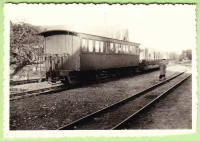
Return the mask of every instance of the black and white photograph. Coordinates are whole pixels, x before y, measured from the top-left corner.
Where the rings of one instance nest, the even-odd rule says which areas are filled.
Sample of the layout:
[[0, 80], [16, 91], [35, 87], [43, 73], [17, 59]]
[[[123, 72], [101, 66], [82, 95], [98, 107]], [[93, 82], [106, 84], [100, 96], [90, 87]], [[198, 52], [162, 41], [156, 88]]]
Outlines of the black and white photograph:
[[[139, 4], [128, 4], [124, 5], [114, 4], [110, 5], [106, 4], [11, 4], [4, 5], [4, 12], [5, 18], [4, 25], [5, 29], [4, 62], [4, 127], [6, 136], [11, 135], [17, 137], [30, 136], [37, 132], [37, 136], [45, 136], [44, 132], [38, 131], [48, 131], [50, 137], [57, 136], [62, 136], [61, 133], [65, 133], [65, 136], [82, 136], [83, 134], [93, 136], [103, 135], [116, 136], [130, 135], [131, 136], [177, 134], [191, 133], [195, 131], [196, 125], [197, 109], [196, 105], [197, 99], [196, 36], [196, 5], [182, 4], [151, 4], [147, 5]], [[33, 131], [33, 134], [24, 134], [23, 131]], [[19, 133], [12, 131], [19, 131]]]

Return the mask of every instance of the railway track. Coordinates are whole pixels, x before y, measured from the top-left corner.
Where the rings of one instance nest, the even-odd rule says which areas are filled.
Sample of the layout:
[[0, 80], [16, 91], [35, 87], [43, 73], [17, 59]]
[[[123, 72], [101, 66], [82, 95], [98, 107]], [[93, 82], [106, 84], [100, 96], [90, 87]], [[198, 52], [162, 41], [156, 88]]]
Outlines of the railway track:
[[38, 78], [36, 79], [22, 80], [15, 81], [11, 80], [10, 83], [10, 85], [14, 86], [17, 85], [25, 84], [30, 83], [38, 83], [40, 80], [41, 82], [45, 81], [45, 78], [42, 78], [41, 80]]
[[[33, 96], [42, 95], [53, 93], [61, 92], [67, 90], [82, 87], [87, 86], [92, 84], [103, 83], [109, 81], [111, 81], [123, 78], [129, 77], [131, 76], [141, 74], [137, 72], [132, 74], [132, 73], [124, 75], [116, 76], [109, 75], [107, 76], [102, 76], [97, 78], [84, 83], [77, 83], [73, 85], [64, 85], [60, 83], [61, 84], [57, 86], [53, 86], [45, 88], [44, 88], [33, 90], [21, 90], [21, 92], [11, 93], [10, 96], [10, 101], [21, 99], [25, 97], [29, 97]], [[155, 70], [151, 70], [146, 72], [147, 73], [149, 73]]]
[[[136, 73], [129, 73], [125, 75], [116, 76], [110, 75], [105, 75], [95, 78], [97, 79], [92, 79], [87, 81], [83, 83], [76, 83], [73, 85], [64, 85], [60, 83], [61, 84], [57, 86], [53, 86], [45, 88], [44, 88], [33, 90], [23, 90], [22, 88], [21, 92], [11, 93], [10, 96], [10, 101], [21, 99], [25, 97], [29, 97], [33, 96], [42, 95], [53, 93], [60, 92], [71, 89], [76, 88], [82, 87], [94, 84], [108, 82], [106, 81], [111, 81], [123, 78], [129, 77], [134, 75], [138, 75], [138, 72], [134, 72]], [[16, 84], [20, 84], [17, 82], [16, 80]], [[152, 71], [147, 72], [148, 73]], [[35, 81], [37, 80], [32, 80]]]
[[[39, 78], [35, 79], [23, 80], [17, 80], [15, 81], [11, 80], [10, 83], [11, 86], [19, 85], [31, 83], [37, 83], [46, 81], [46, 78], [44, 77], [40, 80]], [[159, 69], [153, 69], [151, 70], [146, 71], [146, 73], [157, 70]], [[133, 72], [138, 74], [141, 72]], [[98, 78], [96, 79], [101, 79], [104, 77], [100, 78], [102, 77]], [[109, 76], [104, 76], [106, 78]]]
[[66, 87], [62, 85], [57, 85], [59, 86], [55, 86], [44, 88], [39, 89], [35, 90], [23, 91], [24, 92], [11, 93], [10, 96], [10, 101], [21, 99], [25, 97], [35, 96], [43, 94], [47, 94], [61, 91], [68, 89], [70, 87]]
[[82, 118], [75, 121], [69, 124], [59, 128], [58, 130], [92, 130], [96, 129], [104, 130], [113, 129], [111, 130], [118, 129], [125, 129], [127, 123], [141, 112], [159, 99], [163, 96], [168, 93], [174, 89], [192, 75], [184, 72], [187, 72], [185, 71], [176, 75], [146, 89], [134, 95], [129, 97], [109, 106]]
[[[61, 84], [61, 83], [55, 86], [33, 90], [19, 92], [15, 93], [11, 93], [10, 96], [10, 101], [21, 99], [25, 97], [29, 97], [33, 96], [42, 95], [53, 93], [56, 93], [71, 89], [82, 87], [89, 85], [91, 85], [91, 83], [89, 82], [87, 82], [83, 84], [81, 83], [77, 83], [73, 85], [65, 85]], [[95, 84], [105, 82], [109, 80], [111, 80], [111, 78], [113, 78], [112, 80], [116, 79], [120, 79], [120, 77], [118, 78], [114, 78], [111, 76], [103, 76], [98, 78], [94, 81], [93, 79], [92, 83]]]

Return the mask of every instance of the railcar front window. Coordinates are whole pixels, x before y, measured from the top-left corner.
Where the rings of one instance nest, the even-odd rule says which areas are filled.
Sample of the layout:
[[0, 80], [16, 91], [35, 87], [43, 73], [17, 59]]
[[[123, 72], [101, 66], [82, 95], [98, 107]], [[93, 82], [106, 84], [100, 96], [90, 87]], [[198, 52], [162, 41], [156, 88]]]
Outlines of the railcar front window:
[[98, 53], [100, 48], [99, 45], [99, 41], [95, 41], [95, 52], [97, 52]]
[[93, 52], [93, 40], [89, 40], [88, 45], [88, 52]]
[[82, 50], [83, 52], [87, 52], [87, 40], [86, 39], [82, 39]]

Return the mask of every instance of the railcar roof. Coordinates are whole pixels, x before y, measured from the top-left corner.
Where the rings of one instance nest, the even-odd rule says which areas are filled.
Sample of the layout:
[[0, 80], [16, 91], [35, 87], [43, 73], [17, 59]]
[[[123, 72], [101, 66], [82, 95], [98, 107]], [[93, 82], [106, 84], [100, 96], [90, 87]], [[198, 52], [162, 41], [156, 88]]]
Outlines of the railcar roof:
[[95, 35], [84, 33], [79, 32], [75, 31], [65, 30], [60, 29], [58, 30], [49, 30], [43, 31], [38, 33], [37, 35], [41, 35], [45, 37], [51, 35], [53, 34], [51, 33], [64, 34], [68, 34], [66, 33], [70, 34], [68, 33], [76, 34], [91, 35], [92, 36], [105, 38], [114, 40], [118, 41], [122, 41], [126, 42], [133, 43], [140, 45], [141, 44], [133, 42], [122, 40], [117, 39], [101, 36]]
[[41, 35], [45, 37], [51, 35], [51, 33], [56, 33], [60, 34], [67, 33], [78, 33], [73, 31], [67, 30], [46, 30], [38, 33], [37, 34], [37, 35]]

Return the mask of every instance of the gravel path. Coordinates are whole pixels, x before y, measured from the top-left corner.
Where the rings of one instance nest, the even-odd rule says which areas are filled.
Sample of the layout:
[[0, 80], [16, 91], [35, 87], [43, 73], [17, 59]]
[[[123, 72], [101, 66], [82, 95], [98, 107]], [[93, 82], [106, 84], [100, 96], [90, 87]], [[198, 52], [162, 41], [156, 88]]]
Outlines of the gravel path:
[[[109, 82], [97, 84], [86, 87], [70, 90], [54, 94], [37, 96], [35, 97], [28, 97], [23, 99], [10, 102], [10, 130], [39, 130], [44, 129], [51, 130], [56, 129], [86, 115], [118, 101], [136, 93], [154, 84], [158, 83], [159, 70], [151, 73], [144, 74]], [[178, 65], [180, 66], [172, 66], [168, 68], [167, 73], [167, 77], [169, 77], [185, 69], [185, 67]]]

